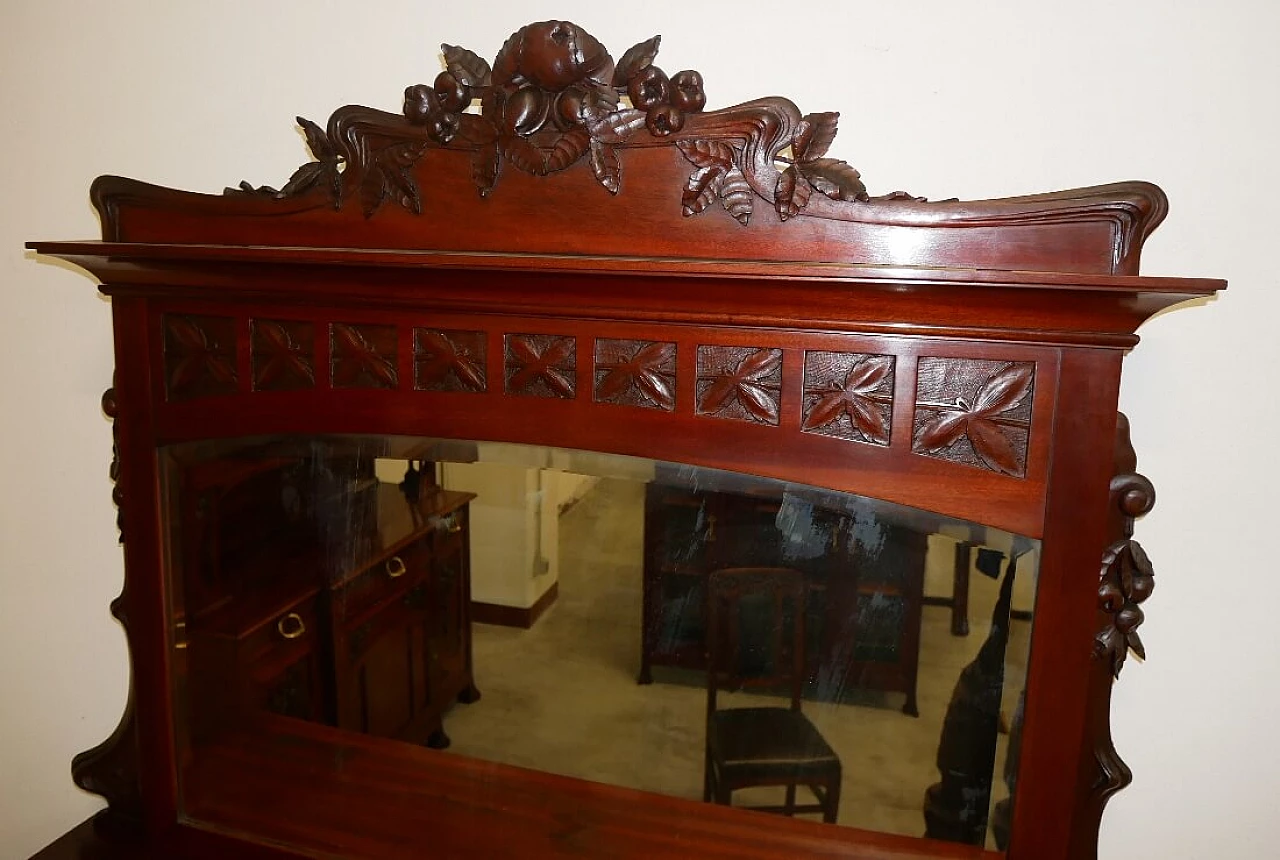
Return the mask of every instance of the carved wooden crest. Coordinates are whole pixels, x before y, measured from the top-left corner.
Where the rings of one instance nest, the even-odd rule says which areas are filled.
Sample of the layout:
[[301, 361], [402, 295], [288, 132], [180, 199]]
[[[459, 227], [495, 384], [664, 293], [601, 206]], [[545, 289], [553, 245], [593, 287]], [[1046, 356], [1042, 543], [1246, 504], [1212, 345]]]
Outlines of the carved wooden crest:
[[[412, 168], [435, 149], [470, 150], [471, 176], [481, 197], [494, 192], [504, 166], [538, 176], [560, 172], [586, 158], [599, 184], [613, 195], [621, 189], [624, 165], [623, 148], [674, 144], [692, 167], [679, 199], [685, 216], [696, 215], [719, 203], [741, 224], [746, 225], [759, 198], [771, 204], [783, 221], [804, 211], [815, 193], [837, 201], [869, 201], [857, 169], [825, 155], [837, 132], [837, 112], [802, 115], [788, 99], [768, 98], [708, 113], [702, 75], [690, 69], [669, 76], [654, 64], [660, 42], [659, 35], [629, 48], [616, 63], [602, 44], [580, 27], [567, 21], [547, 21], [523, 26], [506, 41], [492, 65], [465, 47], [441, 45], [446, 67], [431, 85], [419, 84], [406, 88], [402, 117], [367, 108], [345, 107], [334, 114], [327, 129], [298, 117], [316, 160], [300, 167], [280, 190], [242, 185], [239, 191], [286, 198], [323, 190], [340, 209], [354, 192], [366, 216], [371, 216], [389, 199], [418, 214], [429, 204], [430, 189], [420, 189]], [[910, 196], [899, 193], [881, 199], [903, 199]]]

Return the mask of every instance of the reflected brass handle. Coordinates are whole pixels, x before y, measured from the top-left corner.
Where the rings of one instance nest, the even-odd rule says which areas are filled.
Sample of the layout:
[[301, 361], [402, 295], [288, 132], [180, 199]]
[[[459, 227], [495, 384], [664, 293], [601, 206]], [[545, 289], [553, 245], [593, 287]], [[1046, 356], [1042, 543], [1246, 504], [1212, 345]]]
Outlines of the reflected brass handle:
[[386, 572], [389, 578], [397, 578], [403, 575], [406, 571], [406, 566], [400, 557], [396, 556], [388, 560], [385, 565]]
[[453, 534], [459, 533], [462, 529], [461, 523], [455, 518], [451, 518], [448, 522], [446, 529], [446, 533]]
[[291, 612], [279, 619], [277, 623], [277, 629], [280, 635], [284, 638], [290, 640], [296, 639], [302, 636], [306, 631], [306, 626], [301, 616], [295, 612]]
[[708, 525], [706, 537], [706, 541], [713, 541], [715, 538], [715, 531], [716, 519], [715, 515], [710, 515], [708, 518]]

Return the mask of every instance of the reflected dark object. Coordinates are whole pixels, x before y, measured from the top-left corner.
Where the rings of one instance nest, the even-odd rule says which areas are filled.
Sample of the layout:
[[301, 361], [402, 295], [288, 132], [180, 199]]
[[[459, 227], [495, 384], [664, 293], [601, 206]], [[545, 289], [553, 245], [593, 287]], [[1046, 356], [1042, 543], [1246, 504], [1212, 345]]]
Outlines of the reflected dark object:
[[1008, 642], [1013, 584], [1016, 576], [1017, 556], [1012, 556], [993, 612], [990, 632], [974, 661], [961, 672], [948, 708], [938, 749], [937, 763], [942, 779], [926, 790], [924, 805], [927, 837], [976, 845], [985, 844], [1005, 677], [1005, 654]]
[[263, 711], [366, 733], [447, 746], [442, 714], [457, 698], [475, 699], [470, 650], [467, 507], [471, 494], [434, 492], [412, 500], [374, 476], [374, 459], [386, 443], [328, 440], [273, 440], [170, 449], [169, 471], [177, 503], [174, 544], [185, 548], [177, 582], [182, 599], [178, 623], [185, 629], [181, 665], [190, 699], [187, 728], [193, 743], [206, 743], [254, 721]]
[[[739, 568], [715, 570], [708, 578], [709, 603], [706, 748], [703, 800], [730, 806], [734, 790], [756, 786], [785, 786], [785, 804], [751, 808], [789, 815], [820, 812], [827, 824], [837, 821], [843, 768], [836, 753], [801, 710], [806, 661], [805, 652], [806, 581], [801, 571], [785, 568]], [[756, 707], [717, 709], [720, 684], [730, 691], [751, 688], [789, 695], [789, 707]], [[807, 786], [817, 797], [817, 804], [796, 805], [797, 786]], [[751, 608], [763, 609], [768, 621], [764, 625], [743, 623]]]
[[905, 694], [904, 713], [918, 717], [917, 684], [924, 571], [927, 533], [916, 525], [890, 522], [867, 509], [852, 509], [836, 494], [807, 498], [801, 493], [768, 492], [767, 485], [747, 487], [729, 481], [704, 490], [705, 482], [667, 475], [672, 484], [651, 484], [646, 495], [645, 531], [644, 612], [639, 683], [651, 683], [654, 665], [705, 670], [707, 649], [703, 581], [712, 569], [741, 566], [787, 565], [801, 571], [806, 583], [806, 695], [836, 702], [850, 689], [871, 689]]

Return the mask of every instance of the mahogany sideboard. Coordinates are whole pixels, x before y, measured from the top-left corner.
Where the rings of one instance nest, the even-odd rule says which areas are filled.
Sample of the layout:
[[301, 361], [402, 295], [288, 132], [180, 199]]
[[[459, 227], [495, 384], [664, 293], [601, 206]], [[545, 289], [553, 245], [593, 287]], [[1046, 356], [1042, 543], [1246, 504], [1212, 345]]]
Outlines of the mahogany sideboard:
[[204, 744], [194, 741], [182, 676], [181, 556], [166, 464], [186, 445], [255, 438], [413, 437], [570, 448], [734, 472], [1001, 529], [1040, 546], [1024, 703], [1004, 778], [1013, 793], [1004, 853], [1015, 860], [1093, 858], [1104, 803], [1130, 780], [1108, 734], [1110, 687], [1132, 649], [1154, 579], [1132, 525], [1155, 502], [1116, 413], [1122, 358], [1152, 313], [1223, 289], [1221, 280], [1140, 277], [1142, 243], [1167, 214], [1160, 189], [1142, 181], [981, 202], [931, 201], [901, 192], [872, 196], [853, 167], [831, 156], [839, 114], [804, 112], [778, 96], [712, 111], [697, 71], [668, 74], [656, 65], [657, 36], [615, 56], [578, 25], [553, 20], [519, 28], [491, 63], [463, 47], [442, 45], [445, 70], [431, 83], [408, 87], [400, 114], [349, 105], [323, 125], [299, 119], [314, 157], [277, 188], [244, 184], [210, 196], [104, 176], [91, 189], [103, 226], [102, 241], [34, 242], [28, 247], [84, 267], [113, 303], [116, 370], [104, 407], [116, 423], [115, 481], [126, 567], [125, 589], [112, 608], [129, 634], [131, 701], [116, 733], [72, 763], [75, 783], [108, 799], [93, 828], [80, 827], [42, 857], [500, 856], [986, 858], [990, 847], [792, 820], [468, 758], [314, 722], [261, 713]]

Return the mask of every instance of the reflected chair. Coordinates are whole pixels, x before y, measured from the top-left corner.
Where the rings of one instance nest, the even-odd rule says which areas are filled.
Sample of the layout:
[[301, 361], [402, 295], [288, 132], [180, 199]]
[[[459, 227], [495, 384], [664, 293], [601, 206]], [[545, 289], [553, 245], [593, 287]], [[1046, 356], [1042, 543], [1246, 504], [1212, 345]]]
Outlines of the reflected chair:
[[[838, 756], [800, 709], [805, 678], [804, 625], [807, 586], [801, 572], [787, 568], [733, 568], [713, 571], [708, 578], [708, 655], [706, 744], [703, 800], [729, 806], [734, 790], [776, 785], [786, 789], [784, 805], [749, 807], [789, 815], [821, 812], [825, 823], [837, 821], [842, 769]], [[774, 694], [786, 689], [790, 697], [789, 707], [772, 706], [717, 709], [719, 689], [732, 690], [752, 689]], [[810, 788], [818, 803], [796, 806], [796, 788], [801, 785]]]

